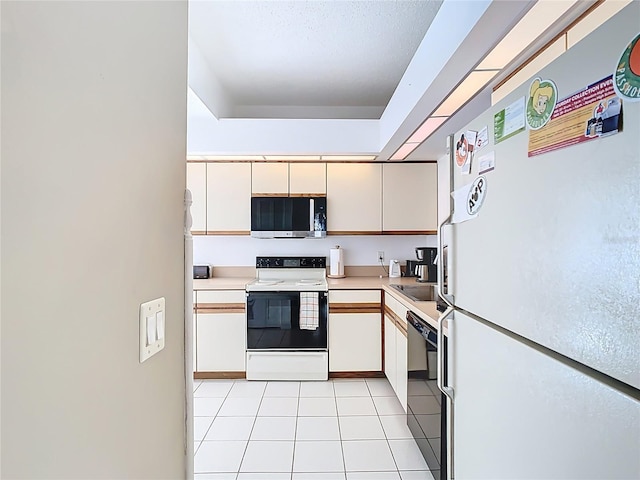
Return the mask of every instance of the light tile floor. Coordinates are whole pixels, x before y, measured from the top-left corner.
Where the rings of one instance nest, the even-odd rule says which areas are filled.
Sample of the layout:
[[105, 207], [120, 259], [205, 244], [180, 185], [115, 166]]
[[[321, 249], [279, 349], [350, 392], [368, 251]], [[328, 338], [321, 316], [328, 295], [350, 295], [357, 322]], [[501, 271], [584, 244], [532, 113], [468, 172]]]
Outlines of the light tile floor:
[[391, 386], [386, 379], [336, 379], [325, 382], [249, 382], [245, 380], [207, 380], [194, 382], [194, 425], [195, 447], [194, 472], [197, 480], [434, 480], [406, 425], [406, 419]]

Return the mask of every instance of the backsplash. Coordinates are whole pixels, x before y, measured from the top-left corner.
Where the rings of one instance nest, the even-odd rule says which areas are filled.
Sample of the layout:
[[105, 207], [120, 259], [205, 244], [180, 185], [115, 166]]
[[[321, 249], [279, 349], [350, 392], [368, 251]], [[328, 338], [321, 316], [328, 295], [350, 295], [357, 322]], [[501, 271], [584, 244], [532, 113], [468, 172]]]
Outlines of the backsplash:
[[414, 248], [420, 246], [437, 247], [437, 235], [375, 235], [373, 236], [331, 236], [321, 239], [259, 239], [248, 236], [193, 236], [194, 264], [210, 264], [216, 266], [255, 266], [255, 256], [287, 256], [292, 255], [325, 256], [329, 257], [330, 249], [337, 245], [344, 249], [344, 260], [346, 266], [360, 266], [377, 265], [377, 251], [384, 251], [384, 264], [388, 266], [390, 259], [398, 259], [402, 265], [408, 259], [415, 259]]

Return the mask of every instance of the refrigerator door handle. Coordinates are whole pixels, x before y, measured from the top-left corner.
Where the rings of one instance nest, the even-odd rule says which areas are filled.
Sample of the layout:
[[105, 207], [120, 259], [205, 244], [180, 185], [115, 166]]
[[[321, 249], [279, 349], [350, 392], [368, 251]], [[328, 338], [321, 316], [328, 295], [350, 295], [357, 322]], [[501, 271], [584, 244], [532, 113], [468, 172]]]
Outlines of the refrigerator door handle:
[[[444, 286], [445, 264], [448, 264], [448, 261], [445, 261], [443, 231], [444, 227], [452, 225], [452, 214], [440, 224], [438, 231], [438, 261], [437, 263], [438, 267], [437, 284], [439, 296], [444, 300], [448, 307], [453, 307], [454, 303], [454, 299], [453, 295], [445, 294], [444, 291]], [[448, 285], [448, 291], [451, 291], [450, 285]]]
[[444, 369], [445, 365], [444, 350], [442, 347], [444, 344], [444, 320], [448, 317], [455, 311], [454, 307], [449, 306], [438, 319], [438, 323], [437, 342], [438, 346], [437, 353], [437, 386], [448, 398], [452, 403], [453, 401], [454, 391], [452, 387], [444, 385]]
[[437, 386], [441, 392], [445, 395], [448, 405], [446, 418], [441, 419], [447, 423], [447, 431], [446, 447], [447, 451], [446, 458], [447, 465], [446, 472], [446, 480], [452, 480], [454, 477], [454, 451], [453, 453], [454, 442], [453, 438], [454, 434], [453, 424], [454, 416], [454, 410], [453, 406], [454, 392], [453, 388], [444, 384], [445, 362], [444, 353], [444, 320], [448, 317], [455, 311], [455, 307], [449, 306], [438, 319], [437, 346]]

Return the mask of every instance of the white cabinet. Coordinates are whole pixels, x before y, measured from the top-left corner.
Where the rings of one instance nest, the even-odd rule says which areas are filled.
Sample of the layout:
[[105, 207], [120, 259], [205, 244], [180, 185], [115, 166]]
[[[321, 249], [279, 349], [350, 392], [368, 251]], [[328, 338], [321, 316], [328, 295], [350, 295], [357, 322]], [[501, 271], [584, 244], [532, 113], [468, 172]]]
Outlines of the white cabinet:
[[407, 331], [407, 325], [405, 321], [404, 325], [396, 323], [396, 369], [397, 375], [395, 392], [405, 412], [407, 411], [408, 379], [407, 350], [408, 352]]
[[382, 165], [373, 163], [329, 163], [327, 167], [327, 212], [328, 232], [335, 234], [379, 234], [382, 229]]
[[293, 162], [289, 164], [289, 192], [291, 196], [302, 195], [325, 195], [327, 191], [327, 182], [326, 163], [305, 163], [301, 162], [297, 163]]
[[208, 234], [249, 234], [251, 226], [251, 163], [238, 163], [215, 162], [207, 164], [207, 206], [206, 210]]
[[246, 298], [244, 290], [208, 291], [196, 291], [196, 360], [195, 367], [197, 373], [210, 372], [215, 372], [219, 374], [231, 372], [245, 372], [246, 329], [245, 310]]
[[192, 367], [193, 372], [197, 371], [197, 321], [196, 323], [197, 315], [196, 310], [197, 298], [197, 294], [195, 290], [193, 292], [193, 299], [192, 303], [193, 307], [192, 322]]
[[255, 162], [252, 168], [252, 195], [289, 195], [293, 196], [310, 195], [326, 195], [326, 163], [320, 163], [292, 162], [288, 163], [282, 162]]
[[407, 330], [406, 315], [407, 309], [390, 294], [386, 291], [384, 308], [385, 326], [385, 373], [397, 396], [404, 410], [407, 410], [408, 369], [407, 352]]
[[195, 235], [197, 234], [201, 235], [206, 233], [206, 187], [207, 179], [206, 174], [207, 164], [203, 162], [198, 163], [187, 163], [186, 179], [187, 183], [187, 188], [191, 191], [192, 197], [192, 204], [191, 208], [192, 222], [191, 233]]
[[437, 227], [437, 163], [395, 163], [383, 165], [383, 210], [382, 214], [383, 222], [383, 231], [391, 233], [436, 233]]
[[433, 163], [406, 163], [388, 164], [372, 163], [242, 162], [188, 162], [187, 167], [187, 187], [192, 191], [193, 203], [191, 210], [193, 221], [192, 234], [229, 235], [249, 234], [251, 224], [251, 195], [295, 196], [327, 195], [328, 233], [333, 234], [430, 234], [437, 231], [437, 165]]
[[251, 176], [252, 180], [251, 187], [251, 191], [253, 195], [263, 196], [268, 195], [281, 195], [286, 196], [289, 192], [289, 164], [282, 162], [278, 163], [264, 162], [257, 162], [253, 164]]
[[395, 392], [397, 383], [397, 370], [396, 347], [396, 328], [395, 323], [392, 317], [385, 313], [384, 318], [384, 371], [385, 375], [394, 389]]
[[329, 372], [380, 372], [382, 368], [381, 321], [381, 292], [377, 290], [338, 290], [329, 292]]

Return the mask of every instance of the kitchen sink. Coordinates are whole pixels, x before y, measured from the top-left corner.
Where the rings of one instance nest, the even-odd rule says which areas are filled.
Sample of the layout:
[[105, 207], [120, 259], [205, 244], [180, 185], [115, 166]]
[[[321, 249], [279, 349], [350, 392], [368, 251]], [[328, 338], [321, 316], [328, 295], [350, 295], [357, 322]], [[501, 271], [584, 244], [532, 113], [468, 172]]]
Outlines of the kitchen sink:
[[391, 284], [390, 287], [394, 288], [409, 298], [414, 301], [435, 301], [437, 298], [437, 288], [436, 284], [410, 285], [405, 285]]

